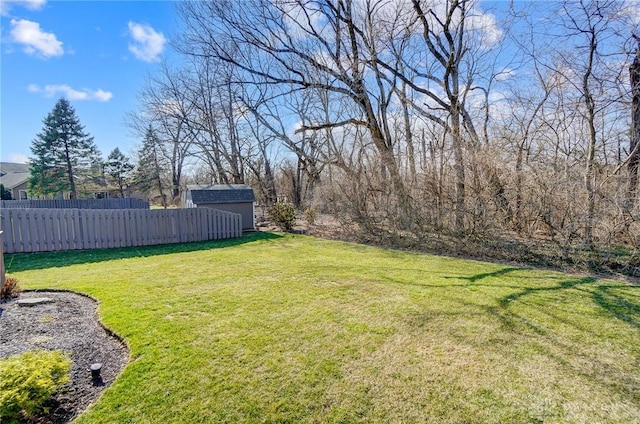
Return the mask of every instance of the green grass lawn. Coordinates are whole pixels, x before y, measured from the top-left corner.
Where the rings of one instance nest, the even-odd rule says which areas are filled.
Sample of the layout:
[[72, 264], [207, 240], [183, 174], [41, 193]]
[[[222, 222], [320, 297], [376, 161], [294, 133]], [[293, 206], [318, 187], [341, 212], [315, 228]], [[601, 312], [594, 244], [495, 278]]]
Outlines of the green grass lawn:
[[82, 423], [339, 422], [386, 423], [390, 422], [467, 423], [640, 423], [640, 286], [629, 283], [426, 255], [406, 253], [300, 236], [256, 233], [239, 240], [122, 250], [6, 256], [7, 272], [18, 278], [23, 288], [68, 289], [88, 294], [100, 301], [99, 314], [106, 325], [125, 338], [131, 350], [131, 362], [98, 402], [77, 421]]

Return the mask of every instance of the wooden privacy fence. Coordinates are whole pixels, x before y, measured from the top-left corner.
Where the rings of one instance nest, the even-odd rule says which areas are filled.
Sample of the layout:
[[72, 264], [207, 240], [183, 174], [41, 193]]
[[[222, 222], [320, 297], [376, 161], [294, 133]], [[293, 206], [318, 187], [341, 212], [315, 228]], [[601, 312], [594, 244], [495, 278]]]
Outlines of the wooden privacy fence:
[[21, 200], [4, 200], [0, 201], [0, 209], [11, 208], [25, 209], [34, 208], [41, 208], [52, 209], [56, 208], [71, 209], [77, 208], [78, 209], [149, 209], [149, 203], [140, 199], [130, 198], [112, 198], [108, 199], [75, 199], [71, 200], [57, 199], [47, 199], [41, 200], [37, 199]]
[[104, 210], [78, 209], [4, 209], [0, 211], [0, 230], [4, 232], [2, 236], [4, 253], [25, 252], [36, 252], [109, 248], [190, 242], [240, 237], [242, 233], [241, 215], [229, 212], [205, 208], [187, 209], [146, 210], [138, 209]]
[[4, 257], [3, 246], [1, 241], [3, 232], [1, 230], [0, 232], [0, 287], [1, 289], [4, 285], [6, 276], [5, 275]]

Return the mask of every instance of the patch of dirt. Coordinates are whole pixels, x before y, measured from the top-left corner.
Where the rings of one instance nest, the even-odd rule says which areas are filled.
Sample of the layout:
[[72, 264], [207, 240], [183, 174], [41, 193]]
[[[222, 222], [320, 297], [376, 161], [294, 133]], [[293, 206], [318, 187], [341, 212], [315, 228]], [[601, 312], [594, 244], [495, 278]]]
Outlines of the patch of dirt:
[[[66, 353], [73, 362], [69, 383], [45, 405], [49, 408], [49, 413], [36, 416], [28, 423], [51, 424], [68, 423], [89, 407], [114, 380], [127, 364], [129, 355], [128, 350], [121, 340], [101, 326], [96, 310], [97, 302], [88, 297], [69, 292], [31, 291], [21, 293], [19, 297], [0, 304], [0, 359], [34, 350], [60, 350]], [[54, 302], [32, 306], [19, 306], [18, 300], [43, 297], [50, 298]], [[89, 367], [95, 363], [102, 363], [101, 379], [93, 379]]]

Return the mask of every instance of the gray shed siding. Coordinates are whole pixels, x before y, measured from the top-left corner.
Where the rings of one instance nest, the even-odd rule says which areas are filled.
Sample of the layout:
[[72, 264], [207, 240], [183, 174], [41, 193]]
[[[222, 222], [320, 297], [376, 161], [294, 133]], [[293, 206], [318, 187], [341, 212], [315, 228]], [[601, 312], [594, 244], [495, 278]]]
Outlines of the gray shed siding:
[[187, 190], [183, 196], [183, 207], [203, 207], [221, 210], [240, 214], [242, 218], [242, 226], [243, 230], [255, 230], [254, 194], [252, 189], [246, 185], [238, 184], [235, 185], [188, 186]]
[[225, 211], [236, 213], [241, 215], [242, 219], [242, 230], [255, 230], [254, 221], [254, 211], [253, 204], [241, 203], [226, 203], [224, 204], [202, 204], [197, 206], [199, 207], [210, 208]]

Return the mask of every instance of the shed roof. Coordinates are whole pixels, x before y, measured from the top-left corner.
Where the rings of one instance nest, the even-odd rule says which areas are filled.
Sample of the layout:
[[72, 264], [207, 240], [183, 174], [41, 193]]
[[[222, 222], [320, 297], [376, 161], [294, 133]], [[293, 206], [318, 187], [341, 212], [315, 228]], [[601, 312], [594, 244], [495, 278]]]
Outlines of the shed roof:
[[224, 185], [190, 185], [186, 187], [191, 193], [191, 199], [194, 204], [214, 204], [237, 203], [251, 203], [255, 201], [255, 197], [252, 189], [248, 185], [242, 184], [228, 184]]

